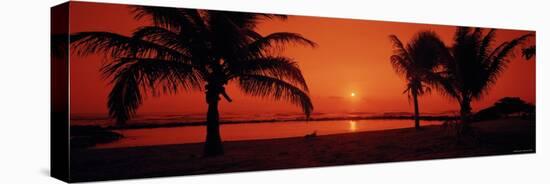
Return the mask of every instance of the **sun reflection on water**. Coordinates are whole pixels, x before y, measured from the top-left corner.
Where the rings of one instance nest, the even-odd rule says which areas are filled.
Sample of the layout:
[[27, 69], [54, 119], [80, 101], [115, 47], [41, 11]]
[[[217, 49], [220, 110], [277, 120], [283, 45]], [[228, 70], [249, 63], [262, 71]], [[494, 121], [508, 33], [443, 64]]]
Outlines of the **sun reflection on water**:
[[356, 121], [354, 120], [350, 120], [349, 123], [349, 129], [351, 132], [355, 132], [357, 128], [356, 123]]

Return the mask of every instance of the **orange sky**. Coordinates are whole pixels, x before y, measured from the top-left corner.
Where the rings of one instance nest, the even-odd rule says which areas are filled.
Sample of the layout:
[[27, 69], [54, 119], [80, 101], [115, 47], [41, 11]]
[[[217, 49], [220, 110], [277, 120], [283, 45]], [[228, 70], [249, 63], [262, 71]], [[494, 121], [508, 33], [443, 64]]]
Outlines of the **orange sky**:
[[[315, 108], [313, 112], [412, 112], [412, 105], [408, 103], [407, 96], [402, 93], [405, 88], [405, 81], [394, 73], [389, 58], [392, 53], [392, 47], [387, 36], [395, 33], [405, 44], [417, 32], [423, 30], [434, 30], [449, 46], [455, 29], [455, 26], [446, 26], [327, 18], [296, 16], [291, 16], [285, 21], [269, 21], [260, 24], [258, 32], [265, 34], [278, 31], [296, 32], [318, 43], [318, 48], [312, 48], [288, 45], [284, 54], [297, 61], [307, 81]], [[80, 57], [72, 55], [71, 60], [71, 113], [107, 113], [106, 101], [110, 88], [107, 81], [102, 80], [99, 70], [103, 58], [98, 55]], [[76, 2], [71, 3], [70, 32], [91, 31], [108, 31], [128, 35], [139, 26], [146, 25], [147, 21], [135, 21], [127, 6]], [[474, 111], [487, 106], [503, 96], [517, 96], [531, 103], [535, 103], [535, 62], [516, 57], [508, 66], [488, 95], [481, 101], [473, 103]], [[137, 113], [162, 112], [179, 113], [206, 113], [206, 105], [203, 94], [198, 92], [182, 92], [173, 96], [148, 97]], [[300, 109], [285, 102], [278, 102], [267, 99], [261, 99], [244, 95], [231, 83], [228, 92], [235, 101], [231, 103], [222, 100], [220, 107], [222, 113], [300, 112]], [[420, 98], [420, 112], [440, 112], [458, 109], [458, 105], [452, 100], [442, 97], [436, 91]], [[507, 30], [498, 30], [497, 35], [497, 45], [503, 40], [508, 40], [527, 33], [523, 31]], [[356, 93], [355, 97], [349, 96], [352, 92]]]

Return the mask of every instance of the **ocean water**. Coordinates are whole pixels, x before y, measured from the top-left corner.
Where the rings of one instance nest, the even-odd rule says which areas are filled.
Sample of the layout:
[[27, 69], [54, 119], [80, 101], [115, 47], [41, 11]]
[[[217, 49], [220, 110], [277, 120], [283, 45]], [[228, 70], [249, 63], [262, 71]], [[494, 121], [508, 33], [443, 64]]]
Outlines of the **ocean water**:
[[[221, 122], [228, 122], [220, 127], [223, 141], [230, 141], [253, 140], [298, 137], [302, 137], [308, 134], [326, 135], [370, 131], [406, 128], [413, 127], [414, 123], [412, 119], [394, 119], [390, 117], [410, 117], [412, 113], [402, 112], [376, 113], [359, 112], [352, 113], [315, 113], [311, 115], [312, 121], [306, 121], [303, 113], [278, 113], [264, 114], [245, 113], [237, 114], [225, 113], [220, 116]], [[136, 115], [126, 125], [145, 125], [157, 128], [145, 128], [113, 130], [124, 135], [123, 139], [110, 143], [97, 145], [95, 149], [107, 148], [130, 147], [160, 145], [175, 144], [198, 143], [205, 141], [206, 131], [206, 126], [177, 126], [161, 127], [161, 125], [203, 125], [205, 118], [205, 113], [152, 113]], [[107, 127], [115, 125], [114, 121], [106, 115], [92, 114], [71, 114], [71, 126], [78, 125], [96, 125]], [[442, 121], [421, 121], [421, 125], [439, 125]], [[425, 116], [439, 116], [450, 115], [445, 113], [434, 113], [421, 115]], [[368, 119], [376, 116], [382, 119]]]
[[[220, 128], [221, 134], [223, 141], [232, 141], [253, 140], [283, 138], [296, 137], [303, 137], [308, 134], [316, 133], [317, 136], [325, 135], [360, 132], [382, 130], [405, 128], [413, 127], [413, 120], [329, 120], [325, 121], [289, 121], [279, 122], [257, 123], [222, 124]], [[117, 130], [114, 130], [126, 136], [120, 140], [111, 143], [96, 145], [96, 149], [161, 145], [176, 144], [197, 143], [204, 142], [206, 134], [206, 126], [179, 126], [181, 127], [159, 128], [152, 128]], [[434, 125], [439, 125], [442, 121], [421, 121], [421, 126]]]
[[[128, 125], [152, 125], [175, 124], [184, 124], [205, 122], [206, 117], [205, 113], [151, 113], [147, 114], [139, 114], [127, 122]], [[220, 119], [223, 122], [238, 122], [242, 123], [253, 122], [269, 122], [292, 121], [305, 121], [305, 115], [301, 113], [264, 113], [260, 114], [248, 113], [227, 113], [221, 114]], [[363, 119], [371, 117], [387, 117], [408, 116], [412, 116], [412, 114], [407, 112], [391, 112], [381, 113], [359, 112], [354, 112], [350, 113], [313, 113], [310, 117], [314, 120], [336, 120], [359, 119]], [[115, 124], [115, 122], [105, 114], [71, 114], [71, 125], [88, 125], [111, 126]], [[434, 116], [453, 115], [449, 113], [423, 113], [422, 116]]]

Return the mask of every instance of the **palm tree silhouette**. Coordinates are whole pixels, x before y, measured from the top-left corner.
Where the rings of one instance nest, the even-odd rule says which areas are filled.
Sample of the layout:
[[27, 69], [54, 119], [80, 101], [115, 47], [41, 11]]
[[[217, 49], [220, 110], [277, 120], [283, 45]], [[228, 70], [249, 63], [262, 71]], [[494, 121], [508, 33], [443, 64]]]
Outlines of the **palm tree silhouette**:
[[315, 47], [315, 43], [295, 33], [279, 32], [263, 36], [255, 31], [256, 24], [263, 20], [276, 18], [285, 20], [286, 16], [276, 15], [169, 8], [139, 6], [133, 8], [137, 20], [147, 16], [152, 19], [154, 25], [138, 28], [130, 37], [108, 32], [82, 32], [71, 35], [71, 41], [76, 53], [82, 55], [94, 53], [104, 53], [114, 61], [104, 65], [102, 71], [105, 77], [112, 77], [113, 87], [108, 98], [109, 113], [120, 125], [130, 119], [142, 102], [142, 97], [150, 93], [154, 95], [184, 91], [196, 90], [205, 92], [205, 98], [208, 105], [207, 116], [207, 134], [204, 149], [205, 157], [224, 154], [219, 129], [219, 116], [218, 107], [221, 96], [231, 103], [231, 99], [224, 87], [230, 82], [236, 82], [245, 94], [262, 97], [272, 97], [276, 100], [285, 100], [299, 106], [308, 118], [314, 108], [308, 94], [308, 87], [299, 67], [292, 59], [282, 56], [278, 52], [288, 43], [295, 43]]
[[462, 122], [466, 125], [471, 114], [471, 104], [472, 100], [480, 100], [487, 94], [491, 86], [495, 84], [499, 75], [503, 72], [513, 55], [514, 48], [533, 35], [527, 34], [511, 40], [504, 42], [494, 48], [493, 47], [496, 34], [496, 29], [491, 29], [485, 34], [481, 28], [458, 27], [455, 32], [454, 43], [450, 49], [448, 60], [444, 64], [444, 71], [441, 72], [441, 79], [439, 85], [441, 90], [444, 94], [457, 100], [460, 105], [460, 113]]
[[413, 98], [415, 127], [417, 129], [420, 128], [418, 96], [420, 96], [431, 91], [429, 85], [435, 83], [433, 76], [436, 71], [434, 71], [440, 62], [442, 54], [446, 49], [444, 44], [436, 33], [431, 31], [422, 31], [417, 33], [414, 37], [406, 46], [400, 41], [398, 37], [394, 35], [390, 35], [390, 39], [394, 46], [393, 54], [390, 58], [391, 63], [396, 72], [400, 75], [404, 76], [407, 81], [407, 85], [404, 93], [408, 93], [408, 99]]

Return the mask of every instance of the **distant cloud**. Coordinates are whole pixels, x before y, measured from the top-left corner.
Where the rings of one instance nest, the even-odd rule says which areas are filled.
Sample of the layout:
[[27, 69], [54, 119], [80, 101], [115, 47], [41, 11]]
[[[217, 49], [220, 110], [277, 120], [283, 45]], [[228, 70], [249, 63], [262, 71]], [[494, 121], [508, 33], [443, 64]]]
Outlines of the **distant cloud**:
[[341, 96], [329, 96], [328, 99], [340, 100], [344, 98]]

